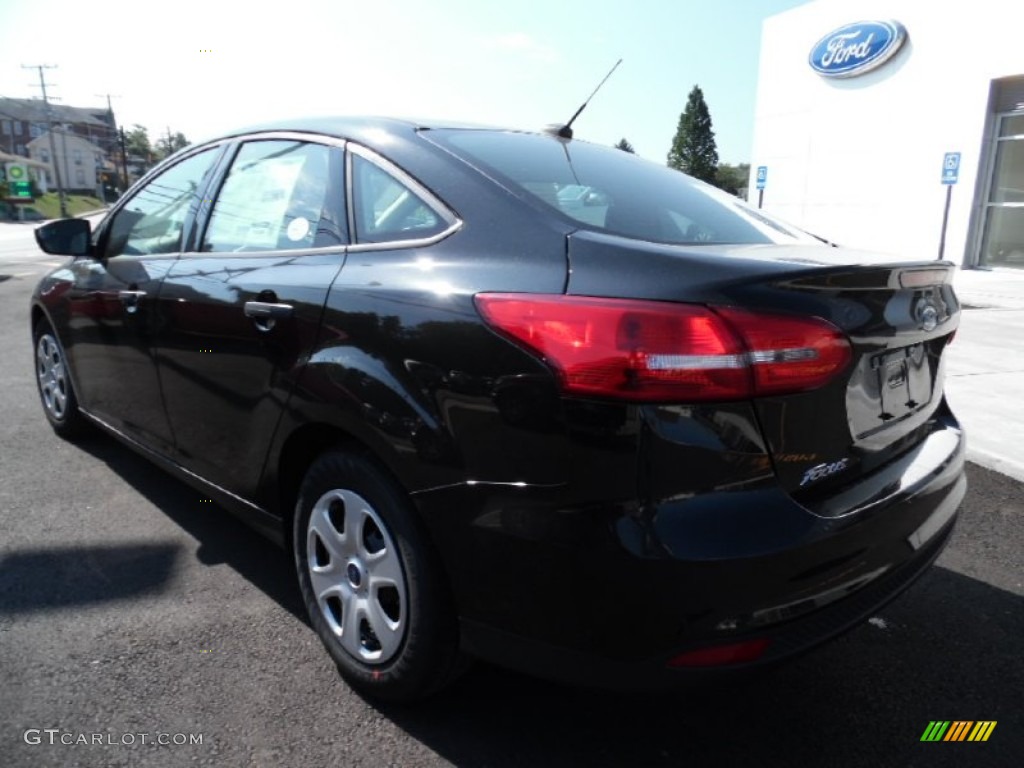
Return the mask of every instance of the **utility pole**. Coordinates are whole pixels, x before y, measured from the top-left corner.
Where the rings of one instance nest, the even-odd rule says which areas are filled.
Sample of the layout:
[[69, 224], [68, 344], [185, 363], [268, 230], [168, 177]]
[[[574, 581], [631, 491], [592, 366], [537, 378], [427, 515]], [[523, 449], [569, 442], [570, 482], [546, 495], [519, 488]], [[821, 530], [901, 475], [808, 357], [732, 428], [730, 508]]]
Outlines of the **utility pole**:
[[[126, 160], [124, 144], [124, 135], [123, 130], [118, 131], [117, 123], [113, 112], [111, 98], [120, 98], [120, 95], [115, 95], [109, 94], [96, 94], [97, 97], [105, 96], [108, 107], [108, 114], [112, 133], [111, 154], [114, 155], [114, 148], [119, 145], [121, 150], [122, 170], [122, 180], [119, 185], [122, 193], [127, 190], [128, 186], [127, 164]], [[116, 160], [114, 160], [115, 167], [116, 169]]]
[[54, 135], [54, 128], [53, 111], [49, 101], [44, 73], [44, 69], [54, 69], [57, 65], [22, 65], [22, 69], [37, 69], [39, 74], [40, 86], [49, 129], [48, 134], [59, 199], [61, 216], [66, 219], [68, 215], [67, 203], [61, 176]]
[[122, 194], [125, 193], [130, 185], [130, 181], [128, 176], [128, 172], [126, 152], [126, 137], [122, 126], [119, 130], [119, 139], [124, 185], [122, 188]]

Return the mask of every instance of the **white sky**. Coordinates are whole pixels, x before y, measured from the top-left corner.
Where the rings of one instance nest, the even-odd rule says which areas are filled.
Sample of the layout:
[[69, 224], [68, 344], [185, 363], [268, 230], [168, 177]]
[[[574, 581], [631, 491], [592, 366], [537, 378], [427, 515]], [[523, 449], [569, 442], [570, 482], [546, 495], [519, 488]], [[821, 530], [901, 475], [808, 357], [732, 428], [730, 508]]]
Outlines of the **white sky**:
[[410, 0], [283, 0], [279, 2], [204, 0], [88, 2], [61, 0], [0, 0], [0, 95], [23, 98], [39, 96], [37, 72], [21, 69], [21, 64], [58, 64], [46, 73], [53, 94], [72, 106], [102, 105], [110, 92], [118, 121], [123, 125], [144, 124], [153, 138], [171, 128], [194, 141], [227, 129], [283, 117], [341, 114], [385, 114], [533, 128], [568, 119], [619, 57], [622, 64], [574, 126], [578, 138], [610, 144], [625, 136], [641, 155], [663, 163], [691, 86], [699, 83], [709, 104], [722, 161], [742, 162], [750, 159], [761, 21], [767, 16], [800, 4], [802, 0], [507, 0], [438, 0], [432, 3]]

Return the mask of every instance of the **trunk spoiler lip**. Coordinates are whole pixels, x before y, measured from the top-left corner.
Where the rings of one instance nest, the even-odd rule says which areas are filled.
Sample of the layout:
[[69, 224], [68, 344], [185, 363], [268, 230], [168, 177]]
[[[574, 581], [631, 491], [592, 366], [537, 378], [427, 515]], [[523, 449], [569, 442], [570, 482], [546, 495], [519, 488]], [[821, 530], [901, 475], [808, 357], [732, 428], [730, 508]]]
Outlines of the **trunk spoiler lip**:
[[820, 269], [811, 274], [796, 276], [783, 282], [789, 287], [806, 290], [834, 290], [889, 291], [905, 289], [921, 289], [952, 284], [956, 266], [948, 262], [906, 262], [883, 265], [846, 265]]
[[581, 227], [566, 234], [569, 243], [585, 243], [622, 248], [643, 253], [680, 258], [692, 257], [702, 259], [721, 257], [776, 265], [780, 269], [804, 267], [809, 274], [824, 271], [906, 269], [942, 269], [955, 270], [956, 264], [948, 260], [928, 260], [920, 258], [904, 258], [874, 251], [851, 248], [835, 244], [811, 243], [669, 243], [633, 238]]

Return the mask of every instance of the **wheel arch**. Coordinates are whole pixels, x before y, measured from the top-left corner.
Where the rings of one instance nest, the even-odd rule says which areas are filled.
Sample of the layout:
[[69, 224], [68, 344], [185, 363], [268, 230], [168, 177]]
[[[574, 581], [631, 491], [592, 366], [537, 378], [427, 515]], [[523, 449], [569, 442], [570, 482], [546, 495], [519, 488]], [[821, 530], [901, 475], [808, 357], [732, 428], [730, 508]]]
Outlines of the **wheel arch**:
[[276, 478], [277, 504], [282, 521], [282, 529], [287, 550], [292, 555], [292, 525], [298, 493], [306, 472], [319, 455], [333, 448], [358, 451], [367, 455], [372, 455], [366, 445], [335, 425], [323, 423], [306, 423], [293, 430], [283, 442], [276, 464]]
[[43, 306], [37, 302], [33, 302], [31, 306], [30, 315], [30, 332], [33, 332], [40, 321], [44, 320], [49, 323], [56, 334], [56, 329], [52, 320]]
[[[411, 506], [420, 518], [420, 511], [413, 495], [414, 490], [408, 482], [404, 482], [400, 472], [381, 450], [373, 448], [370, 443], [338, 425], [324, 422], [308, 422], [298, 426], [285, 437], [270, 468], [274, 474], [270, 479], [274, 484], [275, 496], [273, 500], [280, 515], [285, 544], [291, 556], [292, 550], [292, 527], [299, 491], [306, 473], [317, 457], [330, 450], [338, 450], [354, 453], [372, 461], [394, 481], [396, 485], [409, 497]], [[422, 528], [429, 534], [429, 526], [421, 519]]]

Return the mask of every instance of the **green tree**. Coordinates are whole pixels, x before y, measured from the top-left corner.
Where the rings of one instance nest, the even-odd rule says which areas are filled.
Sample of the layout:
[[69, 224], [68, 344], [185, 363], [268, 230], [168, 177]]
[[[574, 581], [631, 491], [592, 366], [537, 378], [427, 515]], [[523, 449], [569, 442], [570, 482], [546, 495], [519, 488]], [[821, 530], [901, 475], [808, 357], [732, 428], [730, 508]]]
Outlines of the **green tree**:
[[135, 124], [131, 129], [125, 132], [125, 144], [126, 152], [130, 157], [137, 158], [141, 160], [148, 165], [153, 161], [153, 149], [148, 135], [148, 131], [143, 125]]
[[750, 173], [750, 163], [743, 163], [732, 165], [725, 163], [720, 163], [717, 169], [716, 178], [716, 185], [720, 188], [743, 199], [747, 198]]
[[635, 154], [635, 150], [633, 146], [626, 138], [621, 138], [614, 146], [616, 148], [631, 154]]
[[685, 109], [681, 115], [668, 157], [668, 166], [710, 183], [714, 183], [718, 164], [718, 156], [710, 114], [701, 89], [695, 84], [689, 95]]
[[158, 159], [163, 159], [183, 148], [187, 147], [190, 143], [187, 139], [180, 131], [172, 134], [168, 131], [168, 133], [157, 141], [155, 147], [155, 151]]

